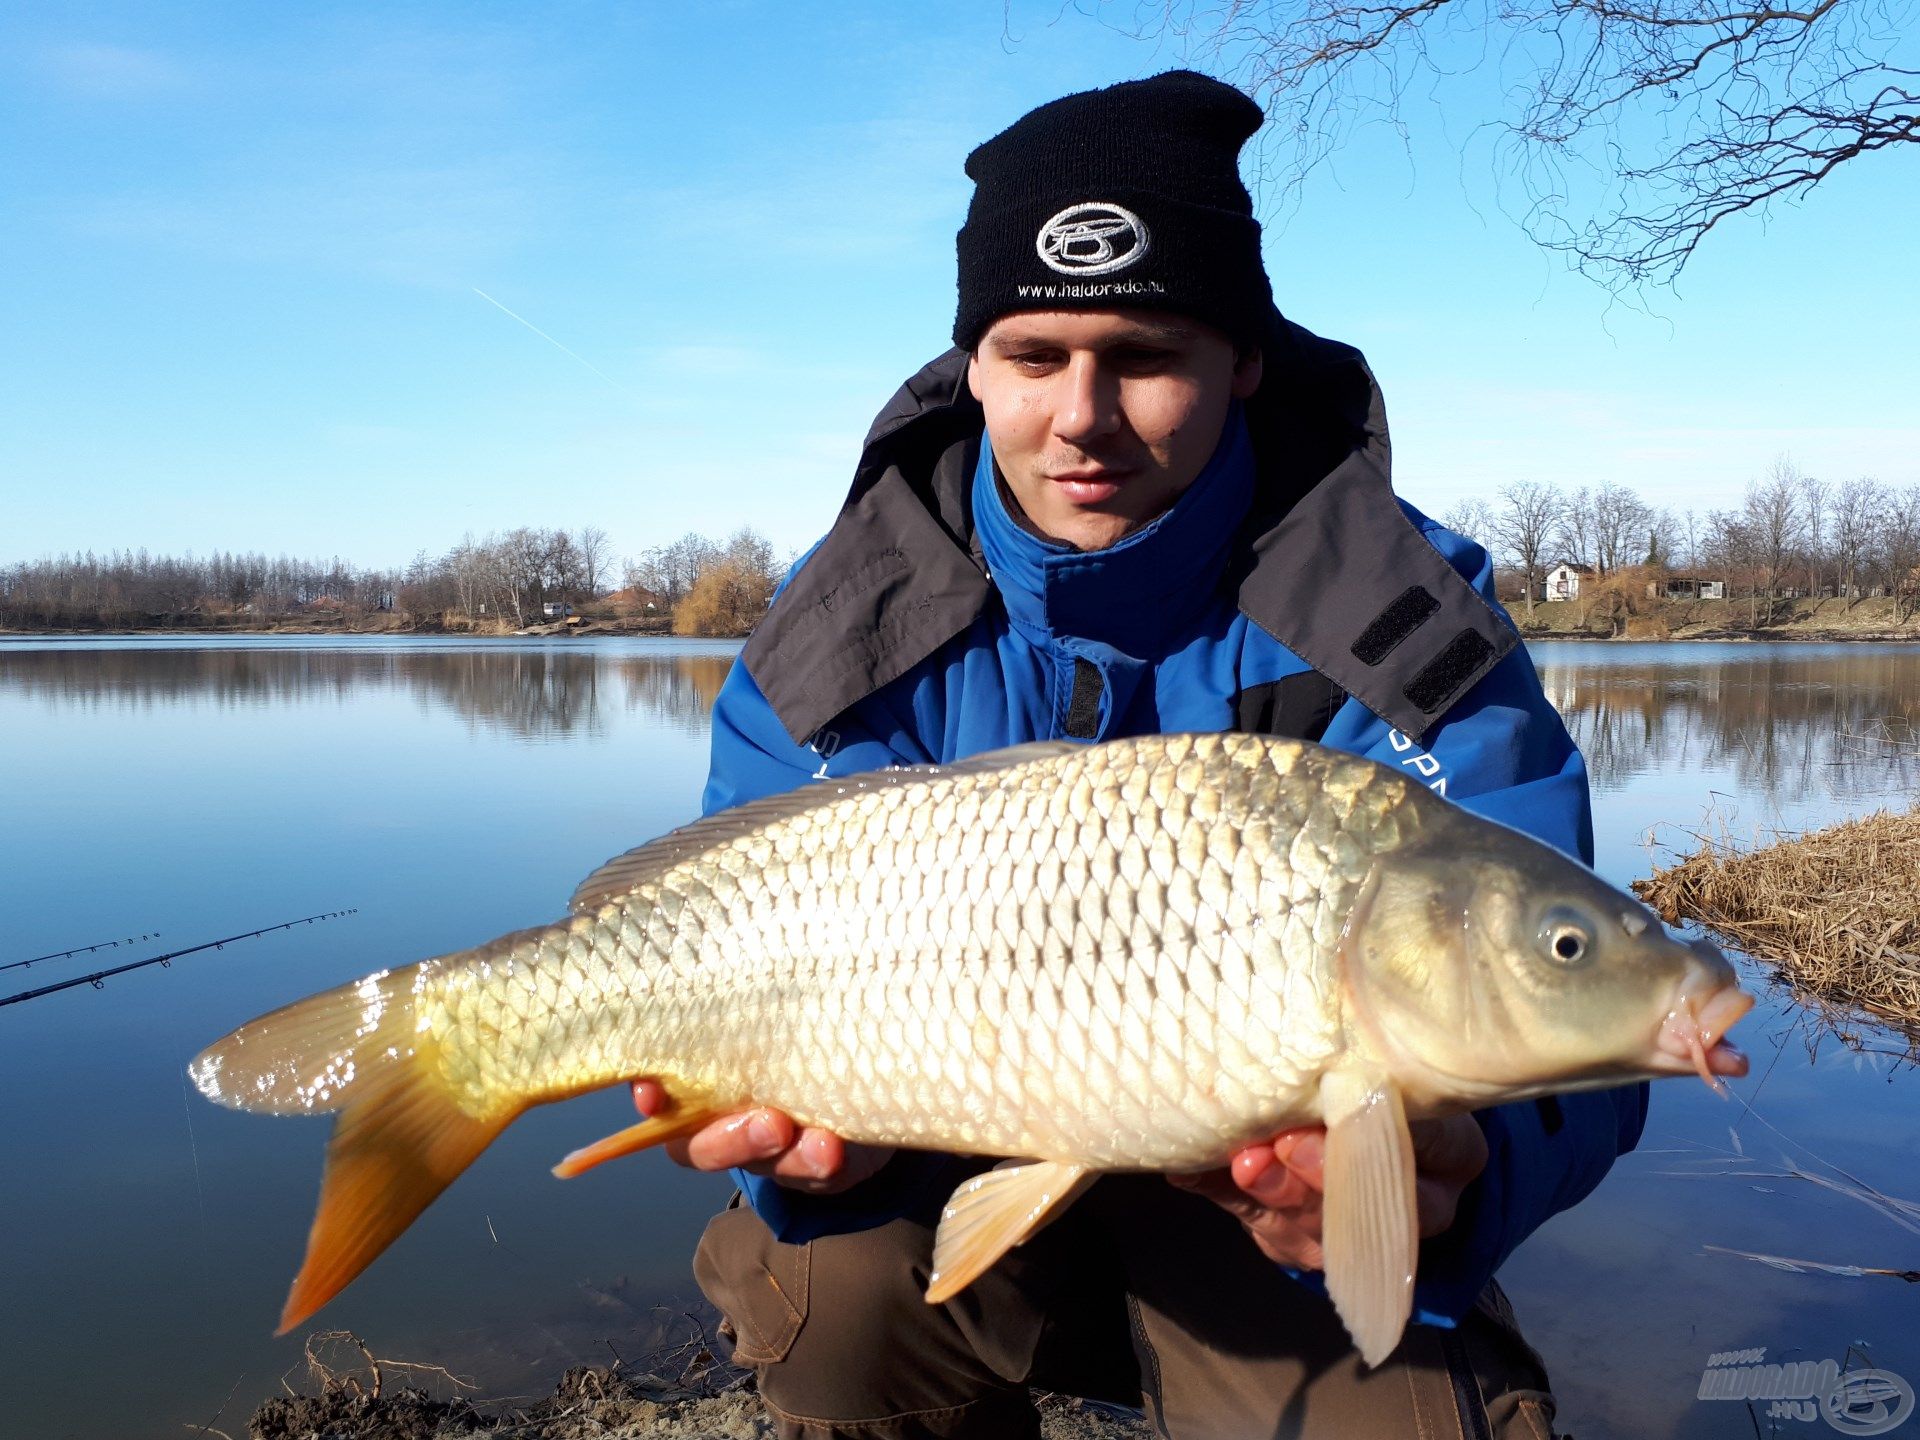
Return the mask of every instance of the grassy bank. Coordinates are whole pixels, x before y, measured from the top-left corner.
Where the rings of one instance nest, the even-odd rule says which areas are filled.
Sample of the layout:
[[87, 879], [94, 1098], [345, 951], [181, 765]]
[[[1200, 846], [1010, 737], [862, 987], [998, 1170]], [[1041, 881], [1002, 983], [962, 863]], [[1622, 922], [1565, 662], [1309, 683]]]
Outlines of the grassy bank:
[[1824, 1003], [1861, 1010], [1911, 1032], [1920, 1028], [1920, 879], [1920, 810], [1893, 814], [1881, 813], [1745, 850], [1711, 838], [1676, 864], [1635, 883], [1634, 890], [1671, 924], [1687, 919], [1703, 924], [1740, 949], [1769, 964], [1796, 989]]
[[[462, 1399], [442, 1400], [423, 1390], [405, 1387], [379, 1394], [362, 1377], [336, 1376], [315, 1395], [269, 1399], [254, 1412], [246, 1431], [251, 1440], [484, 1440], [699, 1440], [773, 1440], [774, 1427], [747, 1374], [727, 1369], [690, 1387], [650, 1373], [630, 1374], [617, 1367], [570, 1369], [551, 1394], [531, 1403], [477, 1406]], [[1146, 1440], [1152, 1433], [1144, 1421], [1109, 1407], [1051, 1395], [1039, 1397], [1043, 1440]]]
[[1878, 597], [1849, 602], [1837, 599], [1783, 599], [1760, 607], [1757, 625], [1748, 599], [1647, 602], [1637, 605], [1635, 614], [1608, 614], [1604, 602], [1559, 601], [1536, 603], [1530, 623], [1520, 602], [1508, 601], [1506, 606], [1529, 639], [1568, 638], [1619, 638], [1639, 640], [1920, 640], [1920, 618], [1898, 616], [1892, 598]]
[[161, 616], [121, 617], [92, 624], [24, 627], [0, 626], [0, 635], [20, 636], [153, 634], [158, 635], [452, 635], [480, 637], [540, 636], [566, 634], [671, 635], [671, 620], [666, 617], [579, 616], [575, 624], [564, 621], [540, 622], [521, 627], [509, 621], [438, 616], [414, 616], [403, 612], [333, 613], [311, 617], [259, 617], [199, 612], [185, 612]]

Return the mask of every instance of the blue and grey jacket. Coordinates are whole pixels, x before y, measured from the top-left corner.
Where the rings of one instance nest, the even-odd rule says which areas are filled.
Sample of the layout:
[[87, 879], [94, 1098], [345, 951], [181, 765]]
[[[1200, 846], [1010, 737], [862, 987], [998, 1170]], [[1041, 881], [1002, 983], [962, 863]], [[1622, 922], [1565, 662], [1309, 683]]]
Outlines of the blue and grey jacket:
[[[819, 780], [891, 765], [945, 762], [1024, 741], [1062, 737], [1094, 742], [1154, 732], [1239, 730], [1312, 739], [1404, 769], [1453, 801], [1591, 862], [1591, 824], [1585, 767], [1496, 601], [1486, 552], [1395, 499], [1388, 484], [1388, 441], [1380, 395], [1360, 355], [1275, 316], [1261, 391], [1233, 412], [1208, 467], [1168, 513], [1109, 549], [1084, 553], [1041, 540], [1011, 519], [965, 378], [966, 354], [951, 350], [908, 381], [868, 435], [850, 496], [831, 532], [795, 569], [716, 700], [706, 813]], [[1639, 1137], [1647, 1107], [1645, 1084], [1481, 1111], [1492, 1157], [1448, 1232], [1423, 1245], [1415, 1318], [1455, 1323], [1516, 1245], [1550, 1216], [1582, 1199]], [[952, 1158], [904, 1151], [872, 1180], [837, 1197], [811, 1197], [746, 1174], [738, 1178], [751, 1204], [782, 1240], [797, 1241], [883, 1222], [946, 1192], [954, 1179]]]

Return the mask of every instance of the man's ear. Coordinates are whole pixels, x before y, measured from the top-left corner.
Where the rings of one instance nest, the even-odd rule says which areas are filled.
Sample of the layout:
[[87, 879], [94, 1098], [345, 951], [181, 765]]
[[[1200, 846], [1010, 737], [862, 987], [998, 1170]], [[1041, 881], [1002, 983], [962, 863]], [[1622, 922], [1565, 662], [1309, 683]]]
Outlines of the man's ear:
[[973, 398], [978, 402], [982, 400], [978, 371], [979, 363], [977, 348], [969, 356], [967, 375], [968, 388]]
[[1247, 400], [1257, 391], [1264, 374], [1263, 353], [1256, 347], [1237, 354], [1232, 382], [1232, 393], [1236, 399]]

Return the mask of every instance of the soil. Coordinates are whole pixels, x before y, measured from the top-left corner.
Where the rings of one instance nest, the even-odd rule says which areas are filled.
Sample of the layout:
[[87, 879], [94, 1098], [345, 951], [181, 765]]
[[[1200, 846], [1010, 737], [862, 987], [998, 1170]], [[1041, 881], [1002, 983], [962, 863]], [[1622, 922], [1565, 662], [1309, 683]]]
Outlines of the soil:
[[[376, 1398], [353, 1385], [334, 1385], [317, 1397], [276, 1397], [260, 1405], [246, 1430], [251, 1440], [473, 1440], [477, 1437], [522, 1440], [772, 1440], [774, 1427], [747, 1374], [729, 1370], [690, 1389], [652, 1374], [629, 1375], [612, 1368], [569, 1369], [552, 1394], [531, 1405], [506, 1408], [478, 1407], [464, 1400], [440, 1400], [412, 1388]], [[1118, 1408], [1055, 1395], [1038, 1396], [1044, 1440], [1146, 1440], [1153, 1433], [1140, 1417]]]

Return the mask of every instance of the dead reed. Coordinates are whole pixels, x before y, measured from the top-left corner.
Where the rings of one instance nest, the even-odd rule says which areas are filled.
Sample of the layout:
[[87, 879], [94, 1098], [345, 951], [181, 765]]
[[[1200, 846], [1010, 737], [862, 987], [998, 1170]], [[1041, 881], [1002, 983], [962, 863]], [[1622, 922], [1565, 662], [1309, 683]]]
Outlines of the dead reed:
[[1790, 984], [1824, 1001], [1858, 1008], [1909, 1030], [1920, 1026], [1920, 810], [1876, 814], [1745, 850], [1722, 838], [1699, 836], [1700, 848], [1632, 888], [1670, 924], [1689, 919], [1703, 924], [1745, 952], [1776, 967]]

